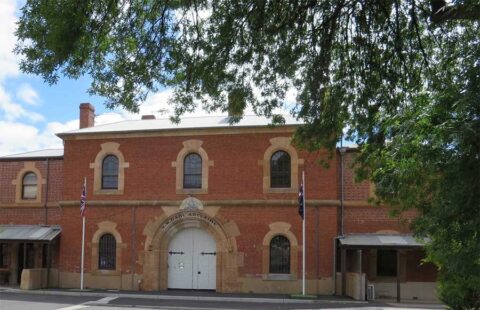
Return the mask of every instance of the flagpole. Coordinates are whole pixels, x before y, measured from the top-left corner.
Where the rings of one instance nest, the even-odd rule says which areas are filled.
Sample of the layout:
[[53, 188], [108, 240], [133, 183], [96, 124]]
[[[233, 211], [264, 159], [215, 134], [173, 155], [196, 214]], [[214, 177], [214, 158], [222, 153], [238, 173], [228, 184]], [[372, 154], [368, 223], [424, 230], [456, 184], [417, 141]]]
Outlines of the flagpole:
[[302, 295], [305, 296], [306, 286], [305, 279], [306, 269], [305, 264], [306, 258], [305, 260], [306, 254], [306, 241], [305, 232], [306, 212], [306, 207], [305, 200], [306, 202], [305, 195], [306, 192], [305, 187], [305, 173], [306, 172], [302, 171], [302, 176], [303, 196], [303, 210], [302, 231], [303, 248], [302, 255], [303, 253], [302, 262], [302, 269], [303, 267], [302, 274]]
[[[81, 258], [81, 273], [80, 286], [80, 290], [83, 290], [84, 288], [84, 251], [85, 231], [85, 215], [83, 211], [82, 213], [82, 239]], [[84, 185], [85, 193], [86, 195], [86, 176], [84, 180]]]

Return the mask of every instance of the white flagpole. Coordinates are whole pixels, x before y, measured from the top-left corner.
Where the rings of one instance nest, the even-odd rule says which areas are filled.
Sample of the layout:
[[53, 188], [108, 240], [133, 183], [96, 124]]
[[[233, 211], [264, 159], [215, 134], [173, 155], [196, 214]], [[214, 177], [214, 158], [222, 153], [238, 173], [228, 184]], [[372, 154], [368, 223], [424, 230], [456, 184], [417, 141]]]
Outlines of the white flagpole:
[[303, 253], [302, 262], [303, 260], [302, 267], [303, 267], [302, 274], [303, 275], [302, 280], [302, 295], [304, 295], [305, 297], [306, 289], [305, 277], [306, 271], [306, 262], [305, 264], [306, 258], [306, 241], [305, 232], [306, 212], [306, 207], [305, 200], [306, 202], [305, 195], [306, 192], [305, 187], [305, 173], [306, 172], [302, 171], [302, 176], [303, 196], [303, 211], [302, 232], [303, 248], [302, 255]]
[[[80, 286], [80, 290], [83, 290], [84, 288], [84, 251], [85, 231], [85, 216], [83, 211], [82, 218], [82, 239], [81, 258], [81, 273]], [[84, 183], [85, 193], [86, 195], [86, 178], [85, 176]]]

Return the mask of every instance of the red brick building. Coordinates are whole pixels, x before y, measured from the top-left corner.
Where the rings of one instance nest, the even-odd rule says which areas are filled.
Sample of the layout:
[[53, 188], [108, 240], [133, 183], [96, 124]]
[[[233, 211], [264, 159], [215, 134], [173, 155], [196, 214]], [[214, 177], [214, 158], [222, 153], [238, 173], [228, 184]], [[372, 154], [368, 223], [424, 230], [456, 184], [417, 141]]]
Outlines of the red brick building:
[[[366, 201], [374, 192], [368, 183], [355, 183], [351, 165], [356, 152], [351, 149], [338, 150], [333, 156], [325, 151], [310, 153], [296, 149], [290, 139], [299, 123], [289, 118], [284, 126], [270, 127], [265, 119], [247, 116], [238, 125], [230, 126], [226, 117], [185, 118], [179, 125], [172, 125], [168, 120], [145, 117], [141, 120], [94, 126], [94, 110], [90, 104], [82, 104], [80, 110], [80, 130], [57, 134], [64, 142], [64, 150], [50, 150], [0, 157], [0, 281], [28, 288], [43, 287], [80, 287], [82, 219], [79, 214], [79, 201], [84, 179], [87, 193], [85, 248], [85, 287], [133, 290], [208, 289], [224, 292], [299, 293], [302, 286], [302, 250], [306, 251], [307, 292], [315, 294], [346, 294], [359, 299], [365, 298], [368, 284], [374, 285], [377, 297], [395, 297], [400, 289], [402, 299], [435, 299], [435, 268], [421, 263], [423, 255], [420, 244], [408, 235], [408, 227], [397, 219], [390, 218], [386, 209], [372, 206]], [[298, 195], [304, 170], [305, 174], [306, 224], [306, 246], [302, 247], [302, 219], [298, 213]], [[329, 168], [324, 168], [317, 163], [320, 158], [329, 160]]]

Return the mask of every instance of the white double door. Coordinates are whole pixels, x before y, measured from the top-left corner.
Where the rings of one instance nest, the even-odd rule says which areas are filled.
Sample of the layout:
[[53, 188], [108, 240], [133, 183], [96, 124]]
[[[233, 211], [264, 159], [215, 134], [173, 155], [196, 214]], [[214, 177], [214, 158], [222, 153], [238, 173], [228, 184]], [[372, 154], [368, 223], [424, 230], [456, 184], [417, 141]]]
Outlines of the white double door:
[[168, 249], [168, 288], [175, 289], [197, 289], [216, 290], [216, 246], [215, 241], [210, 234], [203, 230], [198, 228], [187, 228], [176, 233], [171, 240]]

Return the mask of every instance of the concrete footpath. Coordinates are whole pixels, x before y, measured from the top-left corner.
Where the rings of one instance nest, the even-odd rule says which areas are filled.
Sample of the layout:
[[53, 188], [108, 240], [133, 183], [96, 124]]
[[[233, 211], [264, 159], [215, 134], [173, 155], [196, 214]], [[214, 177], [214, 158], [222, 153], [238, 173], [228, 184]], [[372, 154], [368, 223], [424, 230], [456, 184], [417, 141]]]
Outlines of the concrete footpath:
[[220, 293], [209, 291], [177, 290], [159, 291], [153, 292], [131, 291], [107, 290], [97, 290], [87, 289], [83, 290], [75, 289], [52, 289], [22, 290], [17, 287], [0, 286], [0, 292], [10, 293], [48, 295], [57, 296], [76, 296], [106, 298], [126, 298], [133, 299], [173, 301], [177, 300], [186, 301], [230, 302], [249, 303], [293, 304], [331, 304], [341, 308], [343, 303], [347, 307], [356, 306], [353, 308], [376, 309], [398, 308], [411, 309], [445, 309], [443, 305], [434, 303], [406, 302], [398, 303], [386, 300], [366, 301], [358, 301], [348, 298], [337, 296], [325, 295], [321, 295], [314, 299], [293, 298], [289, 295], [283, 294], [248, 294]]

